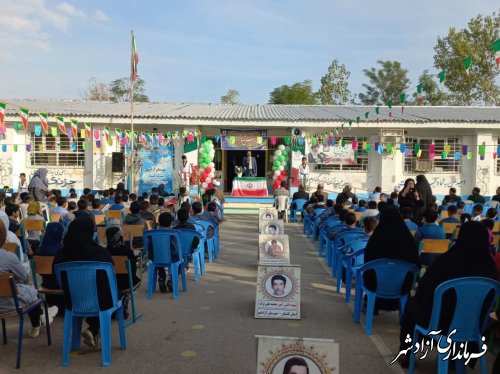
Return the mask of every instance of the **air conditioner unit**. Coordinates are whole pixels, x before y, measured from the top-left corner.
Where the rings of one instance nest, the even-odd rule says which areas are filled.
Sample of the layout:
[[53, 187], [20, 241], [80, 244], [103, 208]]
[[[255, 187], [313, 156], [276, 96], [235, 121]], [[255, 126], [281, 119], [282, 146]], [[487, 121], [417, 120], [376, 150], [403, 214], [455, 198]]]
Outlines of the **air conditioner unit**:
[[434, 160], [430, 159], [426, 159], [418, 158], [414, 160], [414, 171], [417, 172], [432, 172], [433, 170], [434, 164]]
[[388, 143], [395, 144], [400, 144], [405, 142], [405, 134], [403, 129], [381, 129], [380, 132], [380, 142], [384, 144]]

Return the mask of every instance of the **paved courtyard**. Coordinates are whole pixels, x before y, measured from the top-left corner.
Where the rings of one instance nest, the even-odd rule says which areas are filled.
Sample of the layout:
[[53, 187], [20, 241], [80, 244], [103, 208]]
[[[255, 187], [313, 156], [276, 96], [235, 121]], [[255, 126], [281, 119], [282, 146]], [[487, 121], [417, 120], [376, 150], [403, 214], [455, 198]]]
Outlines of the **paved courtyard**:
[[[175, 302], [170, 294], [155, 293], [151, 301], [146, 298], [146, 280], [137, 293], [137, 304], [143, 318], [126, 329], [127, 351], [120, 351], [116, 323], [113, 324], [112, 363], [110, 368], [102, 369], [100, 351], [90, 350], [82, 344], [81, 352], [72, 352], [68, 369], [61, 366], [62, 318], [57, 318], [52, 326], [53, 345], [47, 348], [45, 332], [35, 339], [25, 337], [21, 373], [71, 373], [92, 372], [127, 373], [189, 373], [256, 374], [256, 346], [254, 335], [268, 335], [335, 339], [340, 345], [340, 373], [404, 373], [398, 364], [388, 364], [397, 354], [399, 330], [397, 313], [382, 312], [374, 320], [374, 335], [366, 336], [362, 326], [353, 324], [353, 302], [346, 305], [343, 294], [336, 294], [335, 284], [324, 265], [324, 260], [317, 257], [317, 247], [302, 234], [302, 224], [286, 223], [286, 232], [290, 237], [291, 263], [301, 265], [302, 279], [301, 321], [253, 319], [256, 288], [258, 236], [257, 229], [257, 215], [229, 215], [221, 229], [220, 260], [207, 266], [207, 274], [195, 283], [192, 273], [188, 274], [188, 293], [182, 293]], [[7, 321], [9, 342], [6, 346], [0, 344], [0, 373], [15, 373], [15, 358], [17, 323], [12, 319]], [[418, 363], [417, 373], [436, 373], [436, 359], [432, 356]], [[488, 355], [490, 374], [493, 357]]]

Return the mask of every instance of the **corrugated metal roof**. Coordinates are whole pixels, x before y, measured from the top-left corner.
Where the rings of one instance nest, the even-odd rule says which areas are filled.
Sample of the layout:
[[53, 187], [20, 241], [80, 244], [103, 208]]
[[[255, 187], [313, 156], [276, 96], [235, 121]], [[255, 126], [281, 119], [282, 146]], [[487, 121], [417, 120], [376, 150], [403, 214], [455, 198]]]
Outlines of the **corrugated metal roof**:
[[[267, 104], [263, 105], [191, 104], [152, 103], [134, 103], [134, 114], [135, 118], [152, 119], [180, 119], [226, 121], [224, 120], [257, 121], [288, 121], [315, 122], [355, 120], [357, 116], [361, 116], [361, 121], [365, 121], [365, 113], [370, 112], [368, 121], [376, 121], [375, 106], [333, 106], [311, 105], [275, 105]], [[13, 115], [17, 113], [18, 107], [27, 107], [34, 113], [45, 112], [52, 116], [58, 115], [68, 117], [72, 116], [79, 117], [83, 116], [92, 117], [130, 117], [130, 103], [120, 103], [77, 101], [29, 100], [6, 100], [7, 106], [7, 115]], [[400, 107], [392, 107], [392, 119], [407, 122], [500, 122], [500, 107], [430, 107], [406, 106], [403, 114]], [[389, 120], [389, 108], [381, 107], [379, 116], [380, 121]]]

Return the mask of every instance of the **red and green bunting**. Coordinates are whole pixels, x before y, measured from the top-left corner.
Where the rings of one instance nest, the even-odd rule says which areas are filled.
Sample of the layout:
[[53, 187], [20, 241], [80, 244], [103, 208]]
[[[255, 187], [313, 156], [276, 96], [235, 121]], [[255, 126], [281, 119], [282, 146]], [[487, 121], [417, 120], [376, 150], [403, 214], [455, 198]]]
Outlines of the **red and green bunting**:
[[0, 102], [0, 127], [4, 127], [5, 125], [5, 119], [6, 103], [2, 102]]
[[64, 122], [64, 118], [62, 117], [57, 116], [55, 117], [57, 125], [61, 133], [65, 135], [67, 134], [66, 127]]
[[29, 114], [30, 112], [28, 108], [21, 107], [20, 109], [19, 107], [20, 115], [21, 119], [24, 130], [26, 131], [27, 129], [29, 118]]
[[495, 60], [497, 68], [499, 68], [500, 66], [500, 38], [493, 42], [492, 45], [492, 49], [495, 54]]
[[47, 113], [39, 113], [40, 123], [45, 134], [48, 134], [48, 117]]

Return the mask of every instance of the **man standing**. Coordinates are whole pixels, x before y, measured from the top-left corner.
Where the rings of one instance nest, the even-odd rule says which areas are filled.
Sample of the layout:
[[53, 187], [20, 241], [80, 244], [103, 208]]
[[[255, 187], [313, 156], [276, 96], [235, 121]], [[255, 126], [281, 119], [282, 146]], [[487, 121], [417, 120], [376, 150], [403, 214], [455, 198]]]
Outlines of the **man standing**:
[[28, 192], [28, 182], [26, 178], [26, 174], [25, 173], [21, 173], [19, 178], [18, 191], [16, 191], [20, 194], [26, 192]]
[[191, 164], [189, 163], [188, 163], [186, 155], [183, 155], [182, 158], [181, 171], [180, 169], [181, 179], [181, 186], [186, 188], [186, 191], [189, 192], [190, 184], [190, 176], [192, 172]]
[[257, 175], [257, 165], [255, 157], [252, 157], [251, 151], [247, 151], [247, 153], [246, 157], [244, 157], [242, 162], [242, 166], [244, 169], [243, 177], [256, 177]]
[[309, 174], [309, 166], [308, 166], [306, 157], [304, 157], [303, 156], [301, 165], [299, 165], [299, 183], [305, 187], [307, 187], [308, 178]]

